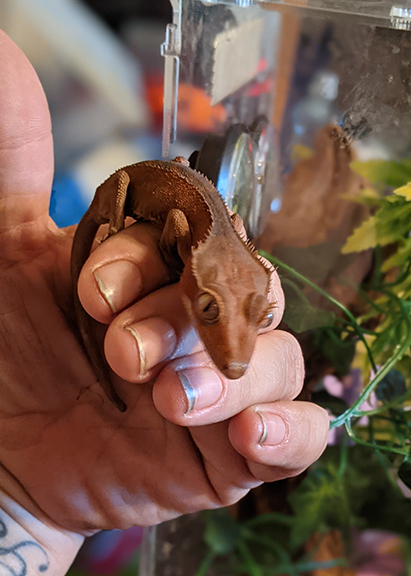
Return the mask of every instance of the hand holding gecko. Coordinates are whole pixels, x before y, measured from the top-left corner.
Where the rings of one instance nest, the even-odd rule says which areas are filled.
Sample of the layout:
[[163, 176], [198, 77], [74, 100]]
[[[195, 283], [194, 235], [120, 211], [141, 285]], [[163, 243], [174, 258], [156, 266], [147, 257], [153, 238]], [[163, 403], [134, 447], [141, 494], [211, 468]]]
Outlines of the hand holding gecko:
[[[120, 414], [107, 401], [71, 328], [73, 320], [69, 266], [73, 229], [58, 230], [47, 215], [53, 169], [52, 146], [47, 106], [37, 79], [23, 55], [3, 33], [0, 37], [0, 195], [2, 204], [0, 281], [0, 439], [0, 517], [9, 529], [0, 544], [12, 546], [27, 538], [42, 545], [50, 560], [48, 574], [63, 574], [85, 535], [94, 530], [158, 522], [182, 513], [230, 504], [262, 482], [295, 475], [312, 463], [321, 454], [327, 438], [328, 417], [318, 406], [292, 401], [302, 387], [303, 365], [300, 349], [292, 336], [272, 329], [281, 318], [283, 299], [277, 275], [273, 275], [273, 298], [278, 302], [273, 325], [257, 338], [256, 350], [245, 376], [232, 382], [216, 371], [199, 341], [182, 304], [177, 285], [162, 287], [167, 271], [158, 250], [158, 230], [147, 224], [136, 224], [106, 241], [91, 254], [80, 277], [79, 290], [83, 305], [94, 318], [109, 325], [104, 338], [105, 353], [113, 370], [117, 373], [116, 387], [128, 405], [127, 413]], [[134, 327], [144, 349], [144, 371], [134, 334], [123, 326]], [[140, 372], [149, 373], [153, 383], [148, 384]]]

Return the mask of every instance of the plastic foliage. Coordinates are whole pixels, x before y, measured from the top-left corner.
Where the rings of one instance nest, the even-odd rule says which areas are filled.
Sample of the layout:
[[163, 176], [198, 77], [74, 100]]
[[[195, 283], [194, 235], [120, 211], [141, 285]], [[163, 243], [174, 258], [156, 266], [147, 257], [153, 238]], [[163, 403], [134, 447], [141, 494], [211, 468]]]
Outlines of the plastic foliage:
[[[361, 549], [361, 534], [368, 530], [379, 530], [383, 533], [398, 533], [404, 557], [411, 546], [408, 538], [411, 531], [411, 500], [405, 498], [395, 483], [386, 475], [381, 473], [381, 462], [375, 451], [359, 445], [349, 448], [347, 435], [341, 445], [329, 447], [320, 460], [313, 466], [297, 488], [288, 498], [293, 513], [289, 515], [276, 512], [263, 514], [241, 522], [235, 519], [226, 508], [203, 513], [204, 527], [204, 539], [208, 546], [208, 553], [201, 562], [195, 576], [204, 576], [212, 574], [238, 574], [254, 576], [270, 576], [283, 575], [300, 576], [316, 573], [333, 574], [332, 568], [341, 567], [341, 574], [361, 573], [361, 563], [370, 560], [368, 553]], [[351, 546], [341, 546], [340, 554], [326, 560], [321, 553], [322, 544], [333, 531], [341, 535], [341, 542], [351, 542]], [[371, 475], [374, 480], [371, 490], [369, 479]], [[317, 544], [307, 546], [310, 541]], [[408, 563], [411, 568], [411, 556]]]
[[[368, 529], [390, 531], [400, 535], [407, 574], [411, 574], [411, 500], [405, 497], [400, 488], [401, 482], [411, 489], [411, 315], [411, 162], [372, 161], [364, 163], [356, 162], [351, 166], [371, 183], [358, 198], [345, 198], [369, 205], [374, 213], [355, 230], [335, 259], [342, 264], [335, 274], [340, 276], [345, 264], [340, 260], [365, 250], [373, 250], [373, 270], [366, 283], [356, 289], [363, 302], [360, 315], [354, 313], [303, 273], [324, 263], [330, 248], [319, 245], [299, 256], [297, 248], [292, 258], [293, 267], [265, 252], [259, 252], [277, 267], [286, 295], [285, 323], [296, 333], [310, 332], [314, 343], [328, 360], [337, 376], [345, 376], [353, 367], [360, 368], [363, 386], [350, 406], [342, 399], [323, 392], [323, 404], [334, 415], [329, 427], [339, 430], [340, 444], [329, 447], [288, 498], [293, 514], [267, 513], [239, 523], [227, 510], [204, 512], [204, 539], [208, 546], [208, 554], [202, 561], [196, 576], [211, 574], [241, 574], [253, 576], [300, 575], [341, 567], [341, 574], [350, 574], [362, 552], [355, 549], [359, 531]], [[307, 542], [315, 536], [324, 536], [334, 530], [341, 534], [346, 547], [344, 553], [330, 560], [318, 561], [318, 547], [308, 551]], [[318, 299], [307, 298], [307, 289]], [[317, 279], [322, 280], [322, 271], [318, 269]], [[327, 301], [326, 309], [320, 304]]]
[[[285, 321], [291, 320], [290, 326], [294, 329], [293, 319], [299, 317], [297, 330], [317, 328], [323, 330], [322, 342], [329, 359], [336, 359], [341, 357], [338, 351], [346, 350], [348, 359], [361, 368], [364, 384], [362, 391], [353, 403], [331, 421], [331, 428], [344, 426], [349, 436], [357, 443], [388, 454], [391, 468], [399, 469], [400, 479], [411, 489], [410, 443], [411, 439], [411, 381], [411, 314], [411, 163], [374, 161], [361, 164], [355, 162], [355, 169], [369, 179], [371, 183], [377, 182], [384, 192], [379, 193], [378, 201], [373, 197], [375, 212], [352, 233], [342, 250], [343, 255], [372, 249], [374, 258], [372, 277], [357, 290], [364, 301], [361, 316], [355, 317], [353, 313], [319, 286], [295, 269], [266, 253], [261, 254], [278, 267], [280, 275], [286, 273], [285, 286], [294, 281], [294, 290], [299, 292], [302, 305], [298, 306], [293, 303], [292, 309], [286, 310]], [[333, 316], [329, 311], [318, 309], [318, 315], [301, 289], [300, 285], [305, 285], [333, 305], [338, 314]], [[342, 366], [335, 365], [336, 372], [346, 369], [349, 362]], [[308, 323], [304, 325], [303, 313], [308, 310]], [[387, 195], [386, 191], [394, 184], [398, 186]]]

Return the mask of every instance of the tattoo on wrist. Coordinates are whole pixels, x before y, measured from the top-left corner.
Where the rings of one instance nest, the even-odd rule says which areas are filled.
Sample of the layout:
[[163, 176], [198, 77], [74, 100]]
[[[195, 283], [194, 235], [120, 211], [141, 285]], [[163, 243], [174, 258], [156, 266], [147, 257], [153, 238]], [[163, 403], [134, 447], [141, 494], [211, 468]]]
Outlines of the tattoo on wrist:
[[5, 521], [0, 518], [0, 576], [28, 576], [32, 573], [29, 569], [28, 563], [25, 557], [25, 551], [29, 548], [38, 550], [38, 554], [34, 555], [30, 554], [31, 559], [36, 558], [36, 570], [39, 572], [45, 572], [48, 570], [50, 563], [48, 555], [44, 548], [39, 544], [33, 540], [23, 540], [14, 544], [2, 546], [8, 535], [8, 530]]

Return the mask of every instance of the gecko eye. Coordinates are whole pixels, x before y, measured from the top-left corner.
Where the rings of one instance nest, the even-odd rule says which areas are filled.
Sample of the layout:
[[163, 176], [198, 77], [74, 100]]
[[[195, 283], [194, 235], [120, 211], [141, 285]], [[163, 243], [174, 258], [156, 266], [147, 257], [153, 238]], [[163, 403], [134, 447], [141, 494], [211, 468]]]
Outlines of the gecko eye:
[[197, 302], [197, 307], [200, 318], [204, 323], [210, 324], [214, 324], [218, 320], [220, 312], [219, 307], [214, 297], [210, 294], [206, 292], [202, 292], [198, 297]]
[[260, 324], [260, 327], [261, 329], [269, 327], [272, 324], [273, 320], [273, 312], [269, 311], [270, 312], [267, 312]]

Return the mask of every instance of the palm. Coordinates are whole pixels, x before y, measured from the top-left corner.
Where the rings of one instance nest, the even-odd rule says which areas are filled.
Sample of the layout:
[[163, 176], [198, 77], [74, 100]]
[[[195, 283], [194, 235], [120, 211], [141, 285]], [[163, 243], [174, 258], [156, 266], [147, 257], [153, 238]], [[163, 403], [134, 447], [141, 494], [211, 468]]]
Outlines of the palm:
[[[0, 460], [10, 473], [19, 479], [31, 497], [53, 520], [70, 529], [126, 527], [138, 523], [153, 523], [182, 512], [210, 505], [213, 498], [199, 457], [188, 430], [174, 425], [162, 418], [153, 405], [150, 384], [133, 386], [133, 399], [125, 415], [118, 413], [104, 398], [78, 343], [70, 328], [70, 283], [68, 275], [68, 262], [71, 239], [60, 234], [53, 239], [54, 250], [38, 254], [35, 259], [12, 268], [3, 270], [0, 285], [0, 303], [9, 314], [4, 315], [0, 327], [0, 356], [3, 367], [1, 383], [8, 388], [7, 405], [2, 405]], [[189, 489], [190, 494], [189, 505], [186, 497]], [[38, 357], [44, 358], [44, 362], [38, 363]], [[164, 497], [159, 501], [160, 489]], [[15, 360], [22, 359], [16, 366]]]

